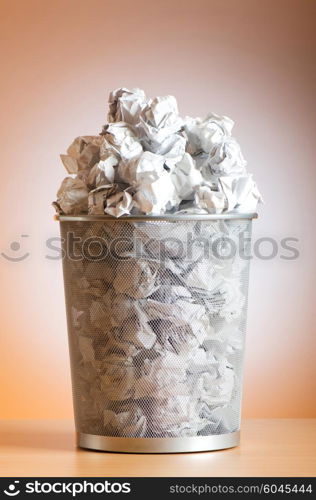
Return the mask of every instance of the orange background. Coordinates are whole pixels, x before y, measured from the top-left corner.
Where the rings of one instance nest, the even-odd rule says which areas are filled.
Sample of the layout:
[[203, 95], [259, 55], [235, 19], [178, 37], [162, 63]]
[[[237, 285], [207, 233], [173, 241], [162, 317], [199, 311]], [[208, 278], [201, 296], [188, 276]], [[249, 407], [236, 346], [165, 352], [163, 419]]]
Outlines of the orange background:
[[1, 216], [0, 251], [15, 256], [20, 253], [9, 249], [11, 241], [18, 241], [22, 246], [20, 252], [30, 251], [30, 257], [19, 263], [12, 263], [0, 255], [1, 283], [1, 309], [0, 418], [69, 417], [72, 412], [61, 263], [46, 259], [45, 239], [58, 235], [58, 224], [52, 221], [53, 211], [50, 204], [65, 173], [58, 157], [77, 135], [98, 133], [106, 119], [107, 92], [120, 86], [144, 88], [148, 95], [176, 94], [181, 114], [202, 115], [209, 111], [230, 115], [236, 122], [235, 133], [267, 202], [254, 226], [254, 237], [270, 236], [278, 241], [287, 236], [299, 237], [300, 258], [294, 261], [280, 260], [253, 260], [251, 272], [244, 397], [244, 417], [315, 417], [315, 289], [313, 281], [315, 245], [315, 37], [314, 23], [316, 2], [312, 0], [169, 0], [151, 1], [61, 0], [8, 1], [1, 1], [1, 154], [0, 210]]

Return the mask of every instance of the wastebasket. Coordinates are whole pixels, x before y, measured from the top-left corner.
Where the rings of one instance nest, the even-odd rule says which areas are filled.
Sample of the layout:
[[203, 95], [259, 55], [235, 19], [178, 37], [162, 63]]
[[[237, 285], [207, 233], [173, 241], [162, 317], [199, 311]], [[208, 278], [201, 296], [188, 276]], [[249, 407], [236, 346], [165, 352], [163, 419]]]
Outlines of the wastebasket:
[[76, 430], [80, 447], [98, 450], [144, 453], [189, 452], [229, 448], [239, 444], [242, 373], [246, 320], [251, 230], [252, 220], [257, 214], [233, 214], [216, 215], [130, 216], [117, 219], [106, 216], [59, 216], [62, 243], [64, 280]]

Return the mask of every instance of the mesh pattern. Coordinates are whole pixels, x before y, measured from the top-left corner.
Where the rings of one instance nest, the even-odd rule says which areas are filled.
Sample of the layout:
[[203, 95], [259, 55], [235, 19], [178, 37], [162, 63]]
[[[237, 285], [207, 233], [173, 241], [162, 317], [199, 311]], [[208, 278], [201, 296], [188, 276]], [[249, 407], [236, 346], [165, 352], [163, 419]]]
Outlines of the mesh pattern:
[[249, 260], [243, 257], [249, 252], [251, 224], [249, 220], [189, 221], [153, 221], [131, 222], [114, 220], [97, 222], [63, 221], [61, 227], [64, 257], [63, 266], [76, 426], [78, 431], [90, 434], [123, 437], [171, 437], [221, 434], [235, 431], [239, 428], [243, 350], [246, 318]]

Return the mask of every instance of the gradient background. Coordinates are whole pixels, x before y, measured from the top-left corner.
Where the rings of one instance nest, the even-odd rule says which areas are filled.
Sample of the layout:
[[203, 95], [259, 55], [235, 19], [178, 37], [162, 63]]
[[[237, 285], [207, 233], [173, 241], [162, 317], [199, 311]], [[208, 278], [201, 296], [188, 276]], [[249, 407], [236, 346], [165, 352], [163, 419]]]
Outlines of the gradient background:
[[[253, 260], [251, 274], [243, 417], [315, 417], [315, 246], [315, 26], [316, 2], [312, 0], [160, 0], [156, 2], [133, 0], [53, 0], [1, 1], [1, 157], [0, 210], [1, 216], [0, 251], [14, 257], [30, 251], [30, 257], [19, 263], [12, 263], [0, 255], [1, 285], [1, 307], [0, 418], [71, 418], [72, 408], [61, 263], [46, 259], [45, 239], [60, 234], [50, 204], [65, 173], [58, 157], [77, 135], [98, 133], [105, 122], [108, 91], [120, 86], [141, 87], [151, 96], [173, 94], [177, 97], [181, 114], [204, 115], [209, 111], [230, 115], [236, 122], [235, 132], [266, 201], [258, 221], [254, 222], [254, 237], [272, 236], [278, 241], [287, 236], [299, 238], [300, 258], [294, 261], [280, 260]], [[21, 251], [9, 250], [12, 241], [21, 242]]]

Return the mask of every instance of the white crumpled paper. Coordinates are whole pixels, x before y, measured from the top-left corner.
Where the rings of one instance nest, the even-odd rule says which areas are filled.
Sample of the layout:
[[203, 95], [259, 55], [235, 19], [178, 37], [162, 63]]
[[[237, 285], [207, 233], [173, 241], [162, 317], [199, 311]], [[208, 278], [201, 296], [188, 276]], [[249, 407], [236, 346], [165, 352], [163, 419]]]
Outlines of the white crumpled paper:
[[99, 136], [81, 136], [76, 138], [67, 150], [67, 155], [61, 155], [62, 162], [66, 168], [67, 172], [71, 174], [78, 174], [82, 172], [86, 171], [92, 168], [99, 159], [100, 145], [103, 139]]
[[120, 88], [110, 93], [109, 100], [109, 108], [108, 119], [110, 123], [117, 122], [124, 122], [133, 125], [138, 123], [139, 119], [139, 115], [146, 103], [146, 97], [144, 91], [137, 88], [129, 90], [125, 88]]
[[176, 192], [180, 199], [184, 200], [188, 200], [193, 198], [193, 194], [195, 189], [199, 187], [203, 182], [203, 178], [200, 171], [196, 168], [194, 160], [189, 153], [185, 153], [180, 161], [178, 162], [177, 167], [174, 171], [171, 172], [171, 178], [176, 190]]
[[94, 215], [101, 215], [105, 213], [105, 209], [107, 205], [107, 201], [111, 196], [117, 194], [118, 186], [114, 184], [108, 184], [106, 185], [102, 185], [92, 191], [90, 191], [88, 199], [88, 204], [89, 214]]
[[100, 186], [89, 193], [88, 202], [88, 210], [90, 215], [97, 215], [108, 214], [117, 217], [130, 213], [132, 202], [132, 195], [126, 190], [122, 191], [121, 192], [117, 184], [106, 184]]
[[57, 193], [57, 199], [55, 203], [56, 210], [61, 213], [75, 215], [82, 213], [86, 213], [88, 206], [88, 190], [85, 184], [81, 179], [77, 178], [74, 179], [70, 177], [66, 177], [62, 183]]
[[186, 117], [184, 121], [184, 129], [188, 138], [188, 150], [192, 155], [203, 152], [208, 154], [215, 144], [221, 143], [223, 139], [230, 136], [234, 123], [231, 119], [225, 116], [219, 116], [213, 113], [209, 113], [205, 119]]
[[138, 158], [127, 161], [121, 161], [118, 170], [118, 175], [121, 180], [127, 184], [134, 185], [138, 182], [143, 181], [150, 183], [158, 179], [165, 173], [164, 164], [164, 157], [160, 155], [145, 151]]
[[212, 189], [212, 187], [208, 185], [202, 185], [198, 186], [195, 192], [195, 204], [198, 209], [204, 210], [208, 213], [222, 213], [227, 207], [227, 199], [223, 191], [219, 190]]
[[245, 168], [247, 163], [243, 157], [240, 147], [236, 140], [232, 137], [228, 137], [223, 139], [220, 143], [214, 145], [210, 150], [209, 154], [202, 171], [205, 178], [213, 178], [209, 175], [212, 174], [218, 176], [234, 176], [239, 175], [241, 176], [246, 174]]
[[[144, 92], [139, 88], [132, 89], [120, 88], [110, 93], [108, 121], [99, 136], [82, 136], [75, 139], [67, 151], [67, 155], [60, 155], [67, 172], [83, 182], [89, 193], [105, 185], [118, 184], [124, 193], [112, 198], [110, 206], [104, 205], [104, 212], [115, 217], [140, 214], [149, 215], [159, 215], [171, 213], [186, 214], [195, 214], [220, 213], [234, 211], [241, 212], [254, 211], [261, 198], [257, 186], [246, 171], [246, 163], [238, 143], [231, 135], [234, 123], [230, 118], [210, 113], [204, 118], [180, 117], [176, 98], [172, 95], [147, 99]], [[55, 206], [60, 213], [88, 213], [87, 202], [77, 203], [73, 209], [66, 203], [59, 204], [57, 199]], [[73, 185], [68, 181], [61, 186], [63, 198], [67, 199], [70, 190], [69, 198], [74, 198]], [[97, 213], [95, 209], [89, 209], [90, 214]], [[82, 198], [84, 190], [82, 186]]]
[[137, 261], [131, 260], [123, 261], [118, 263], [116, 277], [113, 282], [114, 290], [118, 293], [123, 293], [134, 298], [145, 298], [152, 294], [157, 287], [157, 280], [158, 264], [155, 262], [151, 262], [146, 260], [138, 259]]
[[108, 184], [113, 184], [115, 176], [115, 171], [114, 167], [118, 164], [118, 159], [114, 155], [110, 155], [105, 159], [100, 161], [93, 166], [89, 173], [87, 181], [89, 187], [94, 189], [103, 185]]
[[115, 122], [117, 123], [112, 123], [105, 126], [102, 133], [104, 136], [105, 141], [102, 146], [104, 151], [105, 147], [116, 152], [122, 160], [128, 160], [137, 157], [141, 154], [143, 150], [141, 145], [138, 141], [132, 129], [126, 123], [122, 122]]
[[136, 192], [133, 198], [134, 204], [135, 207], [140, 214], [153, 215], [160, 215], [165, 213], [169, 210], [175, 209], [179, 202], [179, 198], [174, 184], [168, 172], [164, 171], [160, 177], [153, 181], [147, 178], [143, 179], [135, 184], [135, 190]]
[[166, 138], [171, 137], [178, 132], [179, 132], [183, 124], [183, 119], [179, 116], [177, 102], [174, 96], [157, 97], [150, 99], [140, 114], [140, 122], [136, 125], [143, 144], [149, 148], [153, 148], [153, 152], [156, 152], [155, 148], [160, 146]]
[[117, 413], [111, 410], [104, 410], [103, 416], [104, 418], [103, 420], [105, 432], [109, 435], [117, 434], [123, 437], [144, 437], [146, 430], [146, 418], [143, 414], [141, 408], [137, 408], [132, 407], [128, 411], [124, 411]]

